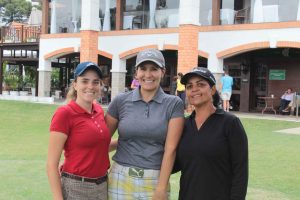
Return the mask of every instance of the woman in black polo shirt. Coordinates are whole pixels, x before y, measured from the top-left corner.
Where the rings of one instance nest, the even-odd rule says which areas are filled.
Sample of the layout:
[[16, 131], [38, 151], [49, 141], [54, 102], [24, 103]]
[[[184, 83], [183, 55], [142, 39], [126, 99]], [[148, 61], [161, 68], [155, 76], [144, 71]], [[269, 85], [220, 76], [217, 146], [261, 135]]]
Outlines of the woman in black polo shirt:
[[195, 107], [195, 111], [186, 119], [183, 134], [177, 150], [177, 154], [174, 171], [181, 171], [179, 199], [186, 200], [244, 200], [247, 192], [248, 174], [248, 150], [247, 137], [243, 127], [240, 121], [237, 117], [218, 108], [219, 96], [215, 86], [216, 82], [214, 76], [207, 68], [197, 67], [192, 71], [184, 75], [180, 82], [186, 86], [186, 94], [190, 104]]

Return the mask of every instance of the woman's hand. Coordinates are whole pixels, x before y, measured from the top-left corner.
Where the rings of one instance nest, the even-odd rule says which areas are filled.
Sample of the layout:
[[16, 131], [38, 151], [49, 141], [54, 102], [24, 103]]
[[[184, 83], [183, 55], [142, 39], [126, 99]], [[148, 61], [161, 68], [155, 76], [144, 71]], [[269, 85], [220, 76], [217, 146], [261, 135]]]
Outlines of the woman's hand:
[[168, 195], [166, 191], [164, 190], [158, 190], [156, 189], [153, 195], [152, 200], [168, 200]]

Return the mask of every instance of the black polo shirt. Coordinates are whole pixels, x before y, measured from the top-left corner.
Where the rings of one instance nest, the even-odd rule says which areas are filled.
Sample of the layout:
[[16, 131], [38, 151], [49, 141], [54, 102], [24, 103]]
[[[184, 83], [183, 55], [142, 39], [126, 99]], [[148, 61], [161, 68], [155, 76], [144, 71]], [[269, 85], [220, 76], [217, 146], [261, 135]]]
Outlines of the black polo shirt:
[[248, 146], [247, 137], [243, 127], [239, 119], [235, 116], [218, 108], [204, 123], [198, 131], [195, 120], [195, 113], [186, 119], [183, 134], [177, 152], [177, 156], [174, 168], [174, 171], [181, 171], [179, 199], [186, 200], [244, 200], [247, 192], [248, 174]]

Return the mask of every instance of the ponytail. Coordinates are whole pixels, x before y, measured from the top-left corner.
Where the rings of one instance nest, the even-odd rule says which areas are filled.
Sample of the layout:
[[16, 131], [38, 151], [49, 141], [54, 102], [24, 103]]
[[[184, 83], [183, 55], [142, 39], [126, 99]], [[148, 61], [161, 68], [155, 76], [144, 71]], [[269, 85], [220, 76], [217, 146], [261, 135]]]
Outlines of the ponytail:
[[66, 98], [66, 102], [68, 103], [73, 100], [76, 100], [77, 96], [77, 92], [74, 87], [73, 84], [75, 82], [77, 81], [75, 78], [74, 82], [73, 81], [68, 89], [67, 95]]
[[221, 99], [218, 91], [216, 90], [215, 94], [213, 96], [213, 104], [216, 108], [220, 108], [220, 101]]

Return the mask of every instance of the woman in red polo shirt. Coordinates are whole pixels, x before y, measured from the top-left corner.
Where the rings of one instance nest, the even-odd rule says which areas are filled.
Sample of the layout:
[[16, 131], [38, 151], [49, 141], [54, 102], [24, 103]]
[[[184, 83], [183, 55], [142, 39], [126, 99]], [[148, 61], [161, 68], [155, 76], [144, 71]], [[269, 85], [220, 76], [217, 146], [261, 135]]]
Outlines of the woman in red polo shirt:
[[[109, 161], [108, 150], [111, 138], [107, 127], [104, 120], [104, 113], [100, 105], [92, 102], [99, 96], [102, 74], [100, 68], [95, 64], [91, 62], [84, 62], [79, 64], [75, 70], [74, 75], [75, 79], [68, 94], [70, 101], [68, 104], [57, 109], [52, 119], [50, 127], [50, 136], [48, 153], [47, 168], [48, 177], [54, 200], [68, 199], [103, 200], [107, 200], [107, 171], [110, 165]], [[64, 150], [64, 162], [59, 170], [59, 161]]]

